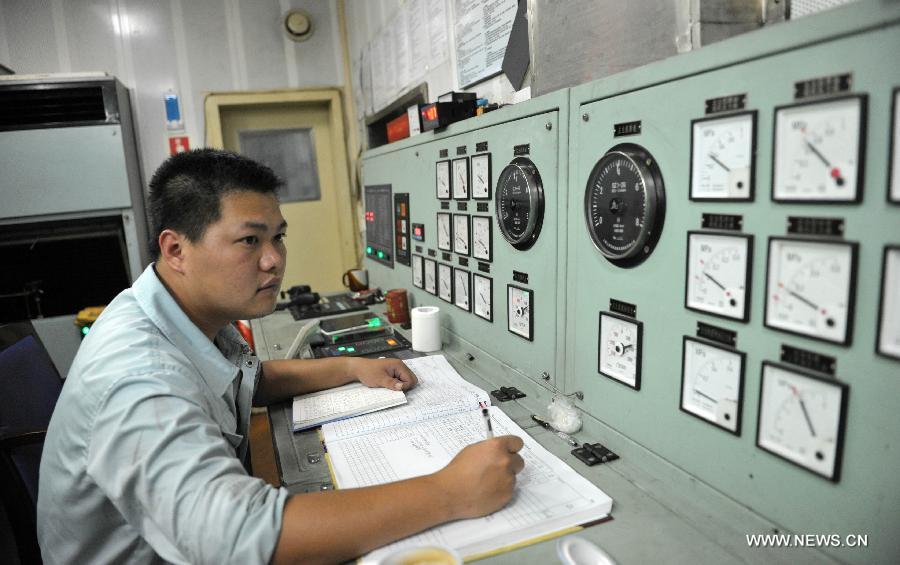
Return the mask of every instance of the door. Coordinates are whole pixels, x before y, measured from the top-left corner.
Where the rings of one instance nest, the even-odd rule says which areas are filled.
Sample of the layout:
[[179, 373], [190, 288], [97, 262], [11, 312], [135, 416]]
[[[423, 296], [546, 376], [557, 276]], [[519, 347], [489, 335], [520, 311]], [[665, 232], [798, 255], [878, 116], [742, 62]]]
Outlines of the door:
[[281, 193], [282, 212], [289, 225], [287, 239], [287, 265], [283, 288], [308, 283], [316, 293], [340, 290], [342, 273], [358, 264], [355, 220], [352, 211], [346, 148], [343, 135], [340, 93], [336, 90], [292, 90], [275, 92], [211, 94], [206, 98], [207, 144], [244, 154], [270, 165], [286, 184]]

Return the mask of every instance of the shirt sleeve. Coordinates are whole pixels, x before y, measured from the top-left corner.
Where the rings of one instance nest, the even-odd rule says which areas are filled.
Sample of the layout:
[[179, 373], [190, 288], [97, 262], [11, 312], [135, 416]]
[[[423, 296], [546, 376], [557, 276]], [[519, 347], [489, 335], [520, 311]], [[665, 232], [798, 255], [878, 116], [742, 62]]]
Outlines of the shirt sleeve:
[[207, 563], [269, 563], [281, 530], [283, 508], [289, 493], [248, 475], [236, 457], [221, 428], [191, 395], [180, 392], [174, 383], [185, 378], [177, 374], [161, 378], [158, 374], [123, 378], [110, 388], [99, 405], [86, 455], [87, 473], [122, 515], [160, 557], [170, 562]]

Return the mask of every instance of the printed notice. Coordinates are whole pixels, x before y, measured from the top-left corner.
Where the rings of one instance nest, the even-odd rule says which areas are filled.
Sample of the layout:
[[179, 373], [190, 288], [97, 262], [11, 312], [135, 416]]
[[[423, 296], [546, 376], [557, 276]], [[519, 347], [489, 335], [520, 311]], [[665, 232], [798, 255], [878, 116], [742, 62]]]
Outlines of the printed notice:
[[499, 72], [501, 68], [517, 7], [517, 0], [455, 0], [455, 31], [458, 81], [461, 87], [465, 87]]

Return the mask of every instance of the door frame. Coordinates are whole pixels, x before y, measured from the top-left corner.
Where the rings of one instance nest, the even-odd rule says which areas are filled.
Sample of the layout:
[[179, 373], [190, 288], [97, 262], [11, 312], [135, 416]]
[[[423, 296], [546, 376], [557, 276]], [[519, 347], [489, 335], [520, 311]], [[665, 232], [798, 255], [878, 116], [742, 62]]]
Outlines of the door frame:
[[[331, 130], [331, 148], [338, 214], [350, 219], [349, 225], [338, 220], [338, 226], [343, 265], [358, 266], [361, 250], [361, 242], [357, 236], [359, 232], [357, 221], [352, 202], [348, 155], [345, 142], [342, 101], [342, 93], [340, 89], [284, 89], [279, 90], [231, 92], [215, 92], [207, 93], [204, 98], [205, 130], [205, 142], [208, 147], [224, 149], [221, 118], [221, 110], [239, 106], [263, 106], [271, 104], [283, 105], [287, 104], [301, 107], [318, 108], [327, 107], [329, 126]], [[350, 229], [348, 234], [346, 227]]]

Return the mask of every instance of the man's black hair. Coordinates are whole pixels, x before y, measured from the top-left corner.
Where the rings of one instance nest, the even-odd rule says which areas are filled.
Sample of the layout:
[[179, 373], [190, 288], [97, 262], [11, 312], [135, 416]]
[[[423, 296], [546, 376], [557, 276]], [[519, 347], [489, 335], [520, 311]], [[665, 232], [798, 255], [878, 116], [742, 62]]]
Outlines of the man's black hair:
[[229, 151], [210, 149], [198, 149], [170, 156], [157, 170], [149, 184], [149, 213], [151, 230], [149, 244], [151, 254], [156, 260], [160, 257], [159, 234], [168, 228], [185, 235], [189, 241], [196, 242], [202, 239], [207, 227], [221, 218], [221, 197], [233, 192], [246, 191], [276, 195], [283, 183], [270, 168], [253, 160]]

